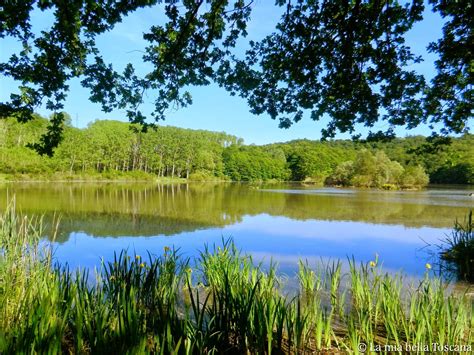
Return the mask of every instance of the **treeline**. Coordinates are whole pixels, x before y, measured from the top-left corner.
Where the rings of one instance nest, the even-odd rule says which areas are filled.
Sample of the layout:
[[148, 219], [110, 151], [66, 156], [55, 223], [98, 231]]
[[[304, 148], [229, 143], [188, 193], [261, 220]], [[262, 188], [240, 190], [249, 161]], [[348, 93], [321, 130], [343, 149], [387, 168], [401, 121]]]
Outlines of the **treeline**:
[[370, 143], [370, 149], [375, 150], [384, 150], [389, 158], [398, 162], [405, 166], [420, 166], [424, 168], [430, 179], [430, 183], [459, 184], [474, 184], [474, 134], [465, 134], [458, 138], [448, 138], [446, 142], [442, 139], [429, 142], [424, 136], [415, 136], [402, 139], [398, 138], [389, 142], [381, 143]]
[[451, 140], [450, 144], [441, 144], [430, 142], [424, 137], [418, 136], [395, 139], [389, 142], [366, 143], [341, 140], [325, 142], [302, 140], [260, 146], [244, 145], [242, 139], [224, 133], [159, 126], [142, 133], [138, 126], [118, 121], [95, 121], [84, 129], [78, 129], [66, 124], [64, 138], [52, 158], [41, 156], [28, 147], [39, 140], [48, 123], [47, 119], [37, 116], [33, 121], [23, 124], [13, 119], [0, 120], [0, 173], [9, 175], [48, 176], [55, 174], [70, 176], [99, 174], [105, 177], [113, 177], [121, 174], [177, 178], [187, 178], [196, 180], [227, 179], [236, 181], [281, 180], [303, 181], [312, 183], [385, 188], [422, 186], [428, 182], [441, 183], [474, 184], [474, 136], [469, 134]]
[[27, 146], [38, 140], [48, 122], [39, 116], [36, 119], [25, 124], [21, 124], [12, 119], [0, 121], [3, 139], [0, 143], [0, 171], [9, 174], [46, 174], [58, 172], [69, 174], [103, 173], [113, 176], [114, 173], [140, 172], [152, 174], [161, 177], [180, 177], [189, 178], [192, 173], [199, 172], [209, 177], [224, 177], [222, 160], [223, 150], [228, 146], [241, 144], [242, 139], [223, 133], [167, 127], [160, 127], [143, 132], [138, 127], [118, 121], [95, 121], [83, 130], [69, 126], [65, 127], [64, 138], [52, 158], [38, 155]]
[[[386, 157], [393, 162], [397, 162], [403, 167], [404, 171], [402, 175], [407, 183], [423, 180], [421, 172], [425, 172], [428, 176], [431, 183], [457, 184], [474, 184], [474, 135], [465, 133], [462, 137], [432, 140], [422, 136], [414, 136], [403, 138], [396, 138], [387, 142], [355, 142], [347, 140], [339, 140], [324, 142], [304, 140], [293, 141], [285, 143], [273, 144], [272, 147], [281, 147], [284, 151], [288, 161], [288, 166], [291, 170], [293, 180], [302, 181], [307, 180], [319, 182], [331, 182], [327, 181], [340, 165], [339, 173], [351, 166], [357, 170], [363, 169], [359, 172], [352, 170], [340, 183], [345, 185], [348, 177], [356, 175], [364, 175], [364, 170], [369, 166], [373, 166], [368, 169], [374, 171], [373, 165], [380, 164], [377, 161], [373, 162], [377, 155], [386, 164], [386, 159], [378, 152], [384, 152]], [[372, 157], [367, 153], [363, 153], [364, 149], [375, 157]], [[366, 164], [359, 163], [366, 158]], [[414, 180], [408, 177], [413, 174]], [[375, 176], [377, 172], [368, 174]]]

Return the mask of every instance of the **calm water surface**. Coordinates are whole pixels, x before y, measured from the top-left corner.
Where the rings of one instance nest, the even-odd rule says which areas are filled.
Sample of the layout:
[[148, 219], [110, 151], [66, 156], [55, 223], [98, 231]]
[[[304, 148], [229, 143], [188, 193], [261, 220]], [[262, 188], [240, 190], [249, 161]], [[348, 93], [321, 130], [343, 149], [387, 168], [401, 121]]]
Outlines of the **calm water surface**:
[[178, 246], [184, 255], [192, 257], [206, 244], [220, 244], [222, 238], [232, 237], [239, 248], [255, 256], [257, 260], [276, 260], [283, 272], [291, 273], [297, 268], [297, 259], [308, 259], [309, 263], [337, 259], [346, 259], [353, 256], [357, 261], [368, 262], [377, 253], [387, 271], [401, 271], [409, 275], [423, 275], [426, 263], [432, 258], [426, 244], [437, 244], [449, 233], [455, 219], [462, 219], [474, 205], [474, 199], [468, 196], [469, 188], [452, 187], [432, 188], [421, 191], [384, 191], [304, 187], [300, 185], [263, 185], [258, 187], [238, 184], [201, 184], [197, 183], [169, 185], [149, 184], [31, 183], [0, 184], [0, 208], [15, 196], [18, 209], [27, 214], [44, 215], [45, 238], [52, 238], [52, 219], [61, 216], [59, 232], [55, 244], [55, 256], [61, 262], [67, 262], [73, 267], [92, 267], [100, 265], [100, 259], [111, 260], [115, 252], [127, 247], [130, 252], [161, 254], [165, 246]]

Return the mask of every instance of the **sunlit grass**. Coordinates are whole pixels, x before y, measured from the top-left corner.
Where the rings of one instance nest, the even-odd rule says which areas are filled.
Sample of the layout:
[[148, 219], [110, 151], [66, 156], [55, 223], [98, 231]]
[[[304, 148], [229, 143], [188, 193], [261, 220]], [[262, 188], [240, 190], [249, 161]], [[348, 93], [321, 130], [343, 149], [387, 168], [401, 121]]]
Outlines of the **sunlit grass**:
[[298, 273], [299, 289], [294, 295], [284, 289], [284, 281], [274, 264], [264, 268], [256, 264], [249, 255], [242, 254], [230, 239], [215, 247], [205, 246], [195, 263], [182, 258], [177, 250], [166, 248], [157, 256], [128, 255], [125, 251], [115, 255], [114, 260], [103, 264], [93, 277], [86, 271], [74, 271], [53, 264], [50, 249], [41, 247], [41, 221], [19, 216], [12, 205], [1, 218], [0, 301], [0, 353], [28, 352], [51, 353], [176, 353], [191, 354], [232, 352], [247, 353], [358, 352], [360, 342], [366, 344], [368, 349], [387, 344], [398, 346], [430, 344], [460, 344], [473, 346], [474, 315], [472, 301], [467, 293], [455, 293], [440, 279], [430, 277], [428, 267], [424, 279], [410, 285], [402, 276], [386, 274], [375, 259], [363, 265], [350, 260], [348, 273], [342, 273], [342, 262], [312, 266], [301, 260]]

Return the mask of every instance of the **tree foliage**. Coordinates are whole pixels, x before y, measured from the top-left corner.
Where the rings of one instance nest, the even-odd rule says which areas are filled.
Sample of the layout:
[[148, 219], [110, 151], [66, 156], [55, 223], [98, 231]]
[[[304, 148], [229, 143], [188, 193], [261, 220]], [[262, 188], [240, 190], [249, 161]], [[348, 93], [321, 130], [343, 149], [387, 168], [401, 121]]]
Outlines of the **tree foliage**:
[[20, 124], [12, 119], [0, 121], [6, 137], [0, 148], [0, 172], [11, 174], [51, 174], [57, 172], [70, 175], [77, 174], [91, 175], [99, 173], [111, 176], [127, 172], [143, 172], [162, 177], [188, 177], [193, 172], [200, 171], [211, 177], [223, 177], [222, 152], [227, 146], [240, 144], [240, 140], [236, 137], [222, 133], [203, 131], [195, 131], [171, 127], [157, 127], [145, 133], [133, 128], [133, 125], [116, 121], [94, 121], [85, 130], [69, 127], [65, 129], [63, 140], [55, 150], [54, 157], [40, 156], [26, 147], [40, 137], [46, 128], [47, 122], [44, 118], [38, 117], [26, 124]]
[[[236, 94], [246, 98], [253, 114], [267, 113], [284, 127], [300, 120], [307, 111], [315, 121], [329, 115], [330, 121], [322, 132], [324, 137], [333, 137], [337, 131], [353, 133], [358, 123], [372, 128], [377, 121], [387, 121], [388, 127], [385, 132], [371, 132], [370, 137], [393, 136], [394, 126], [415, 127], [421, 123], [444, 123], [442, 133], [465, 132], [473, 111], [472, 86], [472, 2], [465, 0], [431, 0], [432, 9], [446, 18], [443, 37], [430, 45], [429, 50], [438, 54], [437, 74], [430, 86], [422, 76], [410, 69], [410, 65], [421, 60], [405, 43], [405, 35], [417, 21], [421, 21], [424, 5], [422, 0], [401, 2], [390, 0], [321, 1], [313, 0], [275, 0], [276, 6], [283, 7], [284, 13], [274, 31], [259, 42], [252, 42], [244, 58], [239, 58], [233, 49], [238, 39], [247, 35], [247, 23], [251, 14], [253, 0], [202, 0], [164, 1], [160, 0], [100, 1], [9, 0], [2, 2], [0, 9], [0, 38], [14, 38], [21, 44], [21, 49], [0, 65], [0, 75], [19, 81], [18, 91], [11, 94], [8, 101], [0, 103], [0, 118], [14, 116], [22, 122], [32, 119], [35, 108], [42, 104], [54, 113], [47, 134], [34, 147], [41, 153], [50, 155], [61, 140], [63, 117], [59, 114], [66, 99], [70, 80], [78, 77], [91, 93], [90, 100], [101, 104], [105, 112], [123, 108], [131, 122], [145, 124], [147, 114], [141, 111], [145, 92], [154, 97], [154, 108], [150, 115], [156, 120], [163, 119], [170, 107], [186, 106], [193, 101], [187, 87], [194, 85], [206, 85], [214, 81]], [[153, 25], [143, 36], [147, 43], [142, 60], [152, 68], [145, 76], [138, 75], [133, 64], [128, 64], [121, 73], [104, 60], [95, 42], [98, 36], [108, 31], [129, 14], [141, 8], [155, 6], [163, 2], [156, 10], [165, 12], [166, 23]], [[33, 31], [32, 15], [34, 11], [53, 14], [53, 24], [39, 33]]]
[[473, 2], [468, 0], [450, 0], [446, 1], [430, 0], [434, 7], [435, 11], [439, 12], [446, 22], [443, 28], [443, 37], [436, 42], [429, 45], [429, 51], [436, 53], [440, 56], [436, 63], [437, 73], [433, 80], [426, 99], [427, 114], [433, 116], [433, 122], [442, 122], [444, 125], [443, 132], [460, 132], [464, 130], [468, 119], [473, 117], [474, 107], [474, 59], [473, 55], [474, 41], [474, 18], [472, 14], [474, 10]]
[[449, 138], [449, 144], [445, 144], [444, 139], [440, 142], [431, 138], [427, 138], [419, 136], [410, 137], [403, 139], [398, 138], [386, 143], [372, 143], [368, 146], [372, 149], [382, 149], [386, 152], [390, 159], [400, 162], [403, 166], [412, 165], [421, 165], [430, 176], [430, 181], [434, 183], [447, 183], [470, 184], [474, 184], [474, 136], [471, 134], [465, 134], [457, 139]]
[[421, 112], [421, 102], [417, 96], [422, 90], [424, 83], [423, 77], [407, 69], [410, 64], [420, 61], [403, 42], [405, 34], [421, 16], [424, 1], [413, 1], [409, 6], [390, 1], [299, 1], [286, 3], [286, 12], [277, 25], [276, 31], [257, 43], [253, 43], [244, 60], [237, 63], [234, 68], [230, 88], [243, 94], [255, 114], [268, 113], [273, 119], [279, 118], [281, 127], [287, 127], [302, 118], [305, 110], [310, 110], [312, 119], [319, 120], [326, 114], [332, 119], [323, 131], [323, 137], [334, 137], [336, 130], [353, 132], [355, 123], [362, 123], [371, 127], [380, 119], [388, 121], [391, 126], [403, 124], [414, 127], [419, 123]]
[[380, 187], [386, 184], [409, 187], [414, 184], [405, 179], [408, 175], [421, 177], [426, 170], [431, 182], [470, 184], [474, 183], [474, 135], [466, 134], [459, 138], [453, 138], [450, 145], [440, 144], [435, 151], [428, 149], [427, 138], [418, 136], [405, 138], [397, 138], [389, 142], [355, 142], [347, 140], [336, 140], [324, 142], [301, 140], [262, 146], [244, 145], [241, 139], [224, 133], [159, 126], [142, 133], [134, 124], [115, 121], [95, 121], [83, 130], [69, 126], [65, 127], [62, 141], [54, 151], [54, 157], [41, 156], [27, 147], [37, 142], [47, 129], [48, 120], [36, 115], [34, 119], [22, 124], [12, 118], [0, 121], [0, 173], [11, 175], [25, 174], [33, 177], [59, 174], [60, 178], [77, 176], [83, 177], [100, 175], [113, 178], [122, 174], [141, 176], [176, 177], [199, 180], [228, 179], [237, 181], [278, 180], [302, 181], [322, 184], [326, 182], [338, 185], [354, 185]]
[[301, 140], [286, 144], [284, 148], [287, 155], [288, 165], [292, 173], [291, 179], [295, 181], [308, 181], [319, 183], [323, 183], [327, 176], [331, 174], [340, 162], [353, 158], [355, 151], [352, 143], [349, 150], [343, 144], [317, 143], [307, 140]]
[[413, 188], [422, 187], [428, 184], [429, 178], [421, 166], [408, 166], [404, 168], [400, 163], [390, 160], [383, 151], [376, 151], [375, 154], [366, 149], [362, 149], [358, 153], [354, 161], [348, 161], [339, 165], [328, 179], [329, 184], [370, 188], [383, 188], [390, 189], [399, 187], [408, 188]]
[[235, 181], [245, 181], [268, 180], [272, 179], [281, 180], [288, 180], [290, 175], [286, 165], [286, 159], [285, 155], [281, 149], [277, 147], [243, 146], [232, 146], [225, 149], [223, 155], [224, 171], [225, 175]]
[[[16, 115], [21, 122], [31, 119], [34, 108], [45, 101], [46, 108], [53, 111], [61, 111], [69, 88], [68, 83], [72, 78], [81, 78], [83, 85], [91, 90], [91, 101], [100, 103], [105, 113], [117, 108], [127, 109], [127, 115], [131, 122], [145, 123], [145, 116], [138, 110], [146, 90], [156, 90], [155, 109], [151, 115], [156, 119], [162, 119], [166, 110], [171, 105], [184, 106], [191, 103], [190, 93], [181, 90], [188, 85], [207, 85], [213, 74], [213, 65], [221, 60], [235, 44], [236, 38], [246, 34], [246, 21], [250, 13], [250, 7], [243, 0], [237, 0], [233, 3], [227, 0], [169, 1], [156, 0], [112, 1], [88, 1], [82, 0], [70, 2], [42, 0], [16, 1], [5, 1], [0, 9], [0, 38], [13, 37], [22, 43], [22, 50], [12, 55], [6, 63], [0, 63], [0, 73], [20, 82], [19, 93], [12, 93], [10, 101], [0, 104], [0, 117]], [[149, 42], [142, 60], [152, 64], [153, 70], [143, 77], [136, 76], [133, 64], [128, 64], [122, 73], [117, 72], [111, 64], [105, 63], [95, 43], [97, 36], [110, 30], [128, 14], [140, 8], [152, 6], [166, 2], [164, 11], [168, 20], [165, 24], [152, 26], [144, 38]], [[37, 33], [31, 31], [31, 13], [35, 10], [54, 13], [54, 24], [47, 30]], [[40, 152], [50, 154], [52, 148], [60, 143], [52, 131], [61, 133], [60, 116], [54, 116], [48, 134], [38, 147]]]

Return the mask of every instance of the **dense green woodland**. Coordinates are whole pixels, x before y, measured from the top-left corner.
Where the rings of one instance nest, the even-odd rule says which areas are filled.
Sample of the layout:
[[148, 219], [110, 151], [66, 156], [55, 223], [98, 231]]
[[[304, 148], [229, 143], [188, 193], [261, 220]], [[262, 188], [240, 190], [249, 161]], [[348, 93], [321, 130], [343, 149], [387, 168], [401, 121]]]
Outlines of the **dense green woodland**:
[[95, 121], [84, 129], [77, 129], [68, 124], [65, 129], [64, 139], [56, 149], [53, 157], [39, 156], [31, 147], [43, 134], [48, 124], [48, 119], [38, 116], [33, 120], [21, 125], [14, 119], [0, 120], [0, 172], [8, 178], [66, 178], [99, 176], [105, 178], [127, 177], [140, 178], [152, 177], [187, 178], [197, 180], [228, 179], [238, 181], [277, 180], [288, 180], [349, 186], [388, 188], [424, 186], [429, 181], [434, 183], [474, 184], [474, 135], [468, 134], [451, 140], [451, 144], [430, 144], [425, 137], [417, 136], [405, 138], [398, 138], [388, 142], [355, 142], [347, 140], [337, 140], [325, 142], [302, 140], [260, 146], [244, 145], [242, 139], [224, 133], [168, 127], [151, 128], [145, 133], [132, 124], [115, 121]]

